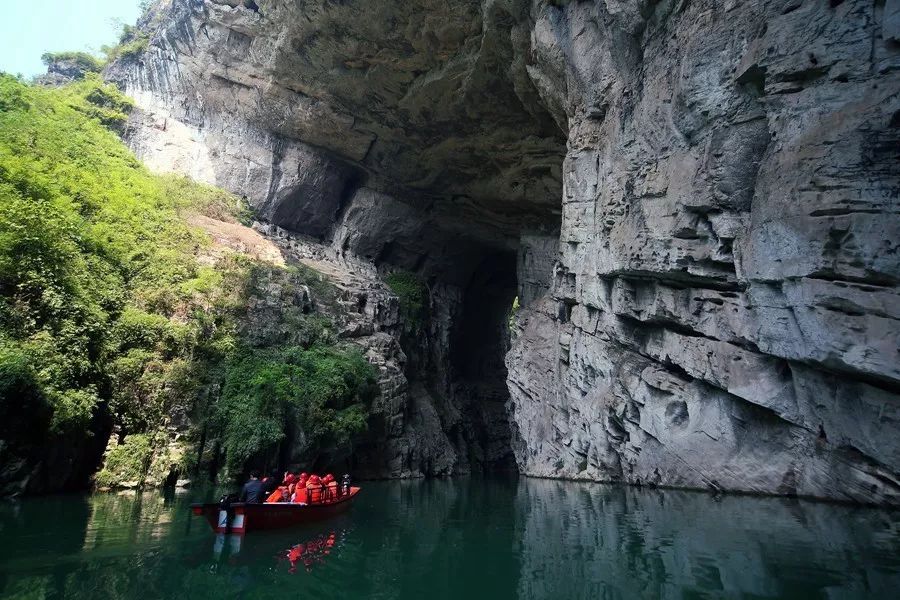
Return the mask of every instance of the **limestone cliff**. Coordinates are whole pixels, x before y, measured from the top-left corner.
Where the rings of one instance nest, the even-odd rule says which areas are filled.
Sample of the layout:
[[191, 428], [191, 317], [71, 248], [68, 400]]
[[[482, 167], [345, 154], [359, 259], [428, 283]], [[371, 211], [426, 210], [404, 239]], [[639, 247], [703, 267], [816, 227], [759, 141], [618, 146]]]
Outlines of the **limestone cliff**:
[[[396, 267], [417, 272], [428, 285], [428, 322], [413, 337], [371, 320], [388, 345], [403, 342], [403, 372], [383, 388], [391, 401], [368, 455], [374, 471], [386, 475], [438, 474], [515, 464], [530, 475], [813, 496], [879, 503], [900, 503], [900, 262], [899, 258], [900, 38], [897, 1], [738, 0], [482, 0], [438, 1], [164, 0], [141, 23], [153, 36], [144, 56], [121, 61], [106, 71], [140, 106], [128, 133], [131, 146], [153, 169], [181, 171], [244, 195], [271, 226], [285, 229], [335, 264], [349, 265], [373, 282]], [[508, 309], [517, 295], [521, 306], [508, 339]]]

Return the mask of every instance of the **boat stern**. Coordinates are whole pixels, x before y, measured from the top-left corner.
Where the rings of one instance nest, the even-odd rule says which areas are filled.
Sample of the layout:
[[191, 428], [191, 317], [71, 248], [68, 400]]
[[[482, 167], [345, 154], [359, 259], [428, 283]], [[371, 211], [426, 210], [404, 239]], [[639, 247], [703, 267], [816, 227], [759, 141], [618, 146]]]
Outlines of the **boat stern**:
[[246, 517], [243, 507], [234, 507], [224, 508], [217, 504], [192, 504], [191, 507], [193, 515], [204, 517], [207, 521], [212, 529], [217, 533], [231, 533], [240, 534], [245, 533], [246, 529], [245, 525]]

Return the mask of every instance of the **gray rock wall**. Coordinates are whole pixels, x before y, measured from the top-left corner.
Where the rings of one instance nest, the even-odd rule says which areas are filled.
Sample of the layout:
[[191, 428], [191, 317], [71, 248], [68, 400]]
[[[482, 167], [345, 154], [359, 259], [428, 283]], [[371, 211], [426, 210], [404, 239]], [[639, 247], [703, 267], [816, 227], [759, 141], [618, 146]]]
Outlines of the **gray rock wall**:
[[563, 220], [559, 259], [550, 295], [521, 313], [521, 330], [508, 357], [512, 416], [525, 443], [516, 453], [522, 471], [535, 475], [814, 496], [884, 503], [900, 503], [900, 359], [898, 168], [899, 52], [882, 32], [883, 7], [869, 2], [645, 2], [632, 12], [628, 2], [534, 4], [532, 43], [538, 61], [529, 69], [547, 101], [569, 124], [569, 142], [564, 167]]
[[[895, 2], [786, 0], [639, 0], [510, 0], [321, 2], [257, 0], [258, 11], [225, 0], [166, 0], [143, 24], [154, 32], [148, 53], [106, 72], [139, 102], [128, 139], [152, 169], [181, 171], [245, 195], [270, 222], [313, 237], [323, 252], [374, 274], [398, 267], [418, 272], [429, 288], [430, 320], [424, 332], [404, 348], [407, 360], [391, 431], [407, 431], [400, 446], [383, 446], [392, 474], [458, 472], [509, 442], [520, 471], [532, 475], [812, 496], [878, 503], [900, 503], [900, 301], [898, 297], [900, 65]], [[466, 306], [492, 286], [472, 286], [480, 270], [513, 254], [521, 306], [505, 363], [492, 370], [507, 383], [508, 432], [493, 381], [463, 377], [455, 361], [474, 333], [466, 330]]]

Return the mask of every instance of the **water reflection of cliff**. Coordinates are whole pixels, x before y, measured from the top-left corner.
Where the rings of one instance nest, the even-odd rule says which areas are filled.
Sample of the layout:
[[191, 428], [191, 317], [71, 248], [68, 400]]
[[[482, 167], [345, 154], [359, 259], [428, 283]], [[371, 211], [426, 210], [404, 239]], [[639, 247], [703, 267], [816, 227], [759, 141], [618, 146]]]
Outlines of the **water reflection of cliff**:
[[894, 597], [900, 558], [898, 515], [864, 509], [782, 499], [727, 496], [716, 501], [706, 494], [530, 479], [519, 482], [516, 504], [517, 526], [523, 548], [519, 598], [554, 598], [562, 592], [569, 598], [657, 598], [698, 596], [815, 597], [837, 595], [856, 597]]
[[461, 478], [441, 481], [371, 482], [349, 512], [320, 523], [246, 536], [215, 536], [205, 522], [191, 515], [188, 498], [165, 499], [156, 495], [45, 498], [0, 507], [0, 527], [6, 537], [0, 551], [0, 598], [153, 598], [278, 599], [296, 597], [421, 599], [505, 598], [537, 599], [711, 597], [894, 597], [900, 578], [900, 513], [766, 498], [725, 497], [718, 501], [705, 494], [541, 480]]

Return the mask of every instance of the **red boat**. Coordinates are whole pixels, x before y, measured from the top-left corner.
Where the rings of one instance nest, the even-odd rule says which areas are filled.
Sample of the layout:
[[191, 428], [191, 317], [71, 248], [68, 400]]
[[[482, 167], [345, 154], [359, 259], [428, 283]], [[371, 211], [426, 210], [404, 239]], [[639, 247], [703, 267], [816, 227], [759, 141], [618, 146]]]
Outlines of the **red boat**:
[[308, 504], [280, 502], [276, 503], [249, 504], [245, 503], [231, 503], [227, 508], [218, 503], [197, 503], [190, 505], [194, 515], [204, 516], [216, 533], [229, 533], [242, 534], [250, 531], [279, 529], [330, 518], [346, 510], [359, 492], [360, 487], [351, 487], [349, 493], [330, 500]]

